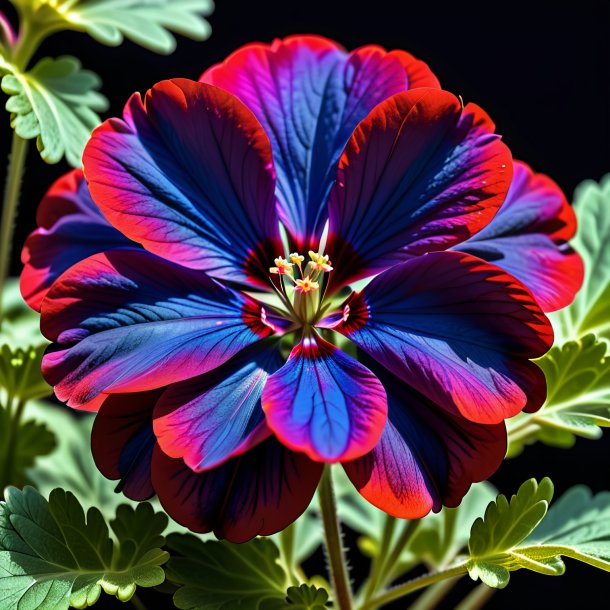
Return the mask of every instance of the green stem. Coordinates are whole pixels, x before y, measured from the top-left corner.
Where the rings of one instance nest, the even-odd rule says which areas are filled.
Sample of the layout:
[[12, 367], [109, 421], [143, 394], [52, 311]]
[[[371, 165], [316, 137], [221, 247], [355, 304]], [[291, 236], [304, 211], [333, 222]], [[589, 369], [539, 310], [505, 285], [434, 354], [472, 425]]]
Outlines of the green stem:
[[376, 610], [386, 604], [414, 592], [442, 581], [460, 576], [468, 571], [465, 562], [442, 571], [428, 574], [421, 576], [396, 587], [379, 596], [373, 598], [361, 606], [359, 610]]
[[481, 583], [471, 591], [467, 597], [459, 604], [455, 608], [455, 610], [480, 610], [494, 594], [496, 590], [482, 583]]
[[318, 490], [319, 500], [325, 536], [325, 544], [336, 602], [339, 610], [352, 610], [352, 595], [342, 541], [341, 534], [332, 482], [330, 466], [326, 465]]
[[12, 237], [18, 207], [20, 190], [24, 171], [27, 152], [27, 141], [13, 133], [12, 145], [9, 159], [0, 227], [0, 325], [2, 321], [2, 297], [7, 277], [9, 272]]
[[408, 610], [433, 610], [442, 601], [455, 585], [458, 579], [449, 579], [436, 583], [423, 592], [412, 605], [409, 606]]
[[299, 580], [294, 563], [295, 524], [293, 523], [282, 531], [279, 536], [280, 540], [280, 547], [282, 562], [291, 580], [293, 585], [299, 585]]
[[405, 526], [402, 531], [385, 563], [385, 567], [389, 568], [384, 572], [380, 588], [384, 588], [399, 576], [396, 572], [396, 567], [404, 550], [408, 545], [420, 522], [419, 520], [410, 520]]
[[15, 454], [17, 447], [17, 443], [19, 432], [19, 427], [25, 406], [25, 400], [19, 400], [14, 412], [10, 413], [12, 398], [6, 408], [9, 409], [10, 426], [4, 463], [4, 471], [0, 483], [0, 492], [8, 485], [20, 483], [12, 478], [12, 472], [15, 461]]
[[371, 570], [365, 588], [362, 600], [366, 601], [372, 597], [378, 589], [379, 583], [384, 573], [384, 569], [387, 564], [386, 557], [391, 544], [397, 522], [396, 518], [390, 515], [386, 515], [380, 548], [378, 550], [378, 554], [372, 559]]
[[137, 609], [135, 610], [147, 610], [146, 606], [145, 605], [137, 595], [138, 594], [134, 594], [130, 600], [131, 604]]

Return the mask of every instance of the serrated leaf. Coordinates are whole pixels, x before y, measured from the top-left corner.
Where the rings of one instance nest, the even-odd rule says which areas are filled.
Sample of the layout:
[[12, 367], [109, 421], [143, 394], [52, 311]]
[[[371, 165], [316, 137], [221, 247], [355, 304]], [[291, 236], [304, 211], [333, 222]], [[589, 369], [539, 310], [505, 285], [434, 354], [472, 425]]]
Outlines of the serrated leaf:
[[610, 249], [608, 245], [610, 241], [610, 173], [603, 178], [599, 184], [589, 180], [582, 183], [575, 191], [573, 207], [578, 221], [578, 228], [576, 236], [571, 243], [583, 258], [585, 273], [583, 286], [570, 306], [550, 315], [555, 331], [557, 343], [578, 339], [589, 333], [593, 333], [599, 338], [610, 339]]
[[82, 69], [79, 60], [68, 55], [55, 59], [43, 58], [30, 71], [21, 72], [12, 66], [9, 73], [2, 78], [1, 88], [9, 97], [5, 107], [11, 114], [11, 125], [19, 136], [25, 139], [36, 139], [39, 152], [46, 163], [57, 163], [65, 156], [68, 162], [75, 167], [80, 166], [84, 146], [94, 128], [101, 122], [97, 112], [107, 109], [107, 99], [97, 91], [101, 83], [99, 77], [91, 71]]
[[287, 609], [296, 610], [326, 610], [329, 597], [328, 593], [325, 589], [310, 585], [304, 584], [298, 587], [294, 586], [288, 588], [286, 597], [288, 606]]
[[[164, 527], [163, 516], [155, 516], [151, 507], [143, 504], [135, 510], [128, 507], [118, 512], [113, 528], [118, 537], [115, 544], [109, 536], [108, 526], [99, 510], [91, 507], [86, 515], [80, 503], [73, 494], [60, 489], [54, 490], [47, 501], [33, 488], [27, 487], [22, 491], [12, 487], [7, 489], [4, 502], [0, 503], [0, 606], [5, 610], [60, 610], [70, 607], [83, 608], [96, 602], [102, 590], [125, 601], [131, 598], [137, 586], [151, 587], [164, 581], [164, 572], [161, 566], [168, 560], [168, 554], [159, 547], [165, 542], [161, 534]], [[139, 519], [148, 519], [149, 528], [145, 531], [141, 528], [137, 531], [138, 541], [125, 532]]]
[[30, 419], [20, 420], [17, 424], [13, 413], [0, 405], [0, 490], [9, 485], [22, 486], [31, 482], [27, 474], [27, 470], [32, 467], [38, 458], [49, 454], [56, 448], [56, 439], [54, 434], [42, 423]]
[[167, 567], [167, 578], [180, 587], [174, 595], [174, 606], [183, 610], [231, 610], [239, 608], [246, 610], [266, 610], [286, 607], [287, 575], [278, 563], [279, 552], [272, 540], [261, 538], [239, 545], [213, 541], [204, 542], [191, 535], [170, 534], [166, 540], [172, 555]]
[[603, 341], [598, 341], [594, 335], [589, 334], [577, 341], [571, 341], [559, 347], [554, 347], [542, 358], [536, 362], [543, 370], [547, 379], [548, 393], [544, 406], [537, 412], [530, 414], [522, 414], [508, 421], [509, 456], [514, 456], [522, 450], [525, 444], [538, 440], [554, 446], [569, 447], [573, 445], [577, 436], [597, 440], [602, 434], [601, 428], [610, 426], [610, 360], [607, 356], [607, 344]]
[[488, 505], [483, 518], [479, 518], [473, 523], [468, 544], [470, 557], [466, 566], [473, 580], [479, 578], [490, 587], [503, 588], [508, 583], [510, 570], [524, 567], [516, 550], [519, 545], [536, 527], [545, 516], [553, 493], [553, 486], [549, 478], [545, 478], [539, 484], [533, 479], [526, 481], [512, 497], [509, 502], [504, 495], [500, 495]]
[[[37, 20], [54, 29], [71, 29], [85, 32], [104, 45], [117, 46], [126, 38], [142, 46], [158, 53], [169, 54], [176, 48], [176, 41], [171, 31], [196, 40], [205, 40], [211, 33], [210, 25], [204, 18], [212, 13], [214, 6], [213, 0], [122, 0], [41, 0], [37, 12]], [[30, 0], [12, 0], [20, 5]]]
[[543, 522], [522, 544], [519, 553], [533, 560], [542, 561], [559, 560], [559, 556], [569, 557], [610, 572], [610, 492], [602, 492], [594, 496], [589, 489], [583, 486], [577, 486], [569, 490], [552, 506]]

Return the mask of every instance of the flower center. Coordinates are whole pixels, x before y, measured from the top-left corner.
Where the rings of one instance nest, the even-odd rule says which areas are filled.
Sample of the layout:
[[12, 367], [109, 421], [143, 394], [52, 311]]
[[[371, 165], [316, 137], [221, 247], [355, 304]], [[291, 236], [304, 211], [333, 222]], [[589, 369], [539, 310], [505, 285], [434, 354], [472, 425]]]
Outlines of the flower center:
[[305, 257], [297, 253], [291, 253], [287, 259], [280, 256], [274, 260], [275, 266], [269, 268], [270, 276], [279, 275], [279, 285], [271, 278], [272, 284], [278, 293], [280, 297], [301, 323], [305, 325], [313, 325], [318, 320], [325, 283], [325, 275], [333, 269], [327, 255], [309, 250], [309, 261], [304, 265]]

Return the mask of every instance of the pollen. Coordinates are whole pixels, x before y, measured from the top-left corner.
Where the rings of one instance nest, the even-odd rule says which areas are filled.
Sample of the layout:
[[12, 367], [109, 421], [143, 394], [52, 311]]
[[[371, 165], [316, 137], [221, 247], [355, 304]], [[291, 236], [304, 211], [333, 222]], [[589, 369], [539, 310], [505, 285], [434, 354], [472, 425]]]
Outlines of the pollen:
[[287, 260], [282, 257], [279, 257], [273, 260], [276, 266], [268, 268], [271, 274], [288, 275], [292, 276], [293, 272], [292, 268], [293, 264]]
[[296, 285], [295, 290], [301, 293], [308, 293], [319, 289], [319, 283], [311, 279], [311, 276], [307, 276], [302, 279], [297, 279], [295, 283]]

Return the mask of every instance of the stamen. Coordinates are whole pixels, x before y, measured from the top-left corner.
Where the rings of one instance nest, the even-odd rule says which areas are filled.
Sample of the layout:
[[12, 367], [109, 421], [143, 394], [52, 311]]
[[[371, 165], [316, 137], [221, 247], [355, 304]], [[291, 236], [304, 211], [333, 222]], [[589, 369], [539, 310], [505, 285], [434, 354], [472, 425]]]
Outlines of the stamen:
[[279, 258], [274, 259], [275, 267], [270, 267], [269, 270], [270, 274], [288, 275], [292, 276], [293, 272], [292, 267], [294, 265], [282, 257], [277, 257]]
[[329, 272], [333, 270], [333, 268], [330, 263], [328, 255], [323, 255], [310, 250], [308, 253], [310, 257], [312, 262], [308, 264], [310, 264], [315, 270], [325, 272]]
[[296, 285], [295, 290], [301, 293], [308, 293], [319, 289], [319, 285], [318, 282], [312, 280], [311, 276], [307, 276], [303, 279], [298, 279], [295, 281]]

